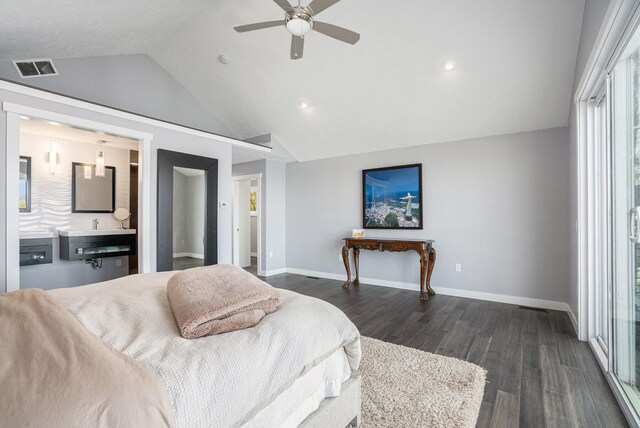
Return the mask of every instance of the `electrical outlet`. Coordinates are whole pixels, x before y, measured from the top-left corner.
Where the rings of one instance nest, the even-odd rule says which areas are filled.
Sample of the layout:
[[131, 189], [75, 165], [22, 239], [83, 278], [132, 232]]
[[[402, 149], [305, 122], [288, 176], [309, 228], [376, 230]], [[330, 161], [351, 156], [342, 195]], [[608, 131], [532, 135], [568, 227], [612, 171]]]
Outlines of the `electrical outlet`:
[[461, 264], [456, 264], [455, 266], [456, 272], [460, 272], [462, 271], [462, 267]]
[[118, 267], [122, 266], [122, 261], [121, 259], [117, 259], [116, 262], [116, 267]]
[[342, 255], [340, 251], [338, 254], [338, 261], [343, 261]]
[[273, 258], [273, 251], [270, 251], [269, 253], [269, 257], [272, 258]]
[[229, 205], [228, 202], [224, 201], [220, 201], [219, 203], [219, 207], [224, 209], [228, 208]]

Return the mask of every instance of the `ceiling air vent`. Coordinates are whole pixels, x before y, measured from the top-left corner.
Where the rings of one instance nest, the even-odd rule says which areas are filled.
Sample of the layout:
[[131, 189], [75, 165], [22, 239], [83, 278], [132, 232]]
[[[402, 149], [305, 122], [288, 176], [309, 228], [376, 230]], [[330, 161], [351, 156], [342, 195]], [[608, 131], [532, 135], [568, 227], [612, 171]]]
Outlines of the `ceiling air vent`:
[[51, 59], [35, 59], [33, 60], [28, 60], [12, 61], [17, 71], [22, 78], [59, 75]]

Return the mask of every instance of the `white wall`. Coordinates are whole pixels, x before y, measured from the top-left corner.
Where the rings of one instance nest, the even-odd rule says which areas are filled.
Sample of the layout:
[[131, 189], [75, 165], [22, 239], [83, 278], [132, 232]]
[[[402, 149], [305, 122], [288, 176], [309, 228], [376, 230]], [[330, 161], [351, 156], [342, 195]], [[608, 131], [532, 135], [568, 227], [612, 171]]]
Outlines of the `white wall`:
[[[490, 293], [565, 303], [569, 297], [568, 241], [569, 217], [568, 128], [548, 130], [423, 146], [308, 162], [287, 164], [286, 173], [287, 267], [336, 275], [345, 275], [340, 253], [343, 237], [350, 236], [352, 228], [362, 228], [362, 169], [416, 163], [423, 163], [424, 231], [388, 231], [366, 230], [366, 236], [434, 239], [438, 254], [432, 281], [433, 286], [472, 292]], [[361, 251], [360, 256], [361, 277], [414, 285], [416, 289], [419, 279], [419, 262], [416, 254]], [[455, 272], [455, 263], [462, 263], [462, 272]]]
[[109, 146], [108, 144], [101, 146], [56, 138], [59, 157], [56, 174], [51, 176], [46, 158], [50, 146], [51, 138], [39, 135], [20, 133], [20, 156], [31, 156], [32, 185], [31, 213], [20, 213], [20, 231], [54, 227], [60, 230], [75, 229], [93, 229], [93, 219], [100, 219], [99, 229], [119, 228], [120, 224], [111, 213], [71, 213], [72, 162], [95, 163], [96, 152], [100, 150], [105, 153], [106, 165], [115, 167], [116, 177], [116, 208], [129, 208], [129, 150]]
[[[147, 167], [152, 180], [149, 187], [151, 219], [148, 229], [154, 232], [150, 237], [152, 252], [150, 256], [154, 270], [156, 265], [156, 237], [155, 232], [157, 228], [157, 149], [164, 149], [178, 151], [218, 159], [218, 195], [219, 201], [231, 202], [231, 145], [195, 135], [115, 116], [78, 107], [66, 105], [50, 100], [45, 100], [0, 88], [0, 102], [8, 101], [17, 104], [59, 113], [152, 134], [153, 136], [150, 165], [141, 165], [142, 174]], [[231, 209], [218, 208], [218, 262], [223, 263], [231, 263]], [[0, 242], [5, 242], [7, 225], [5, 213], [6, 187], [6, 178], [4, 173], [0, 173]], [[15, 141], [6, 142], [6, 112], [0, 110], [0, 148], [9, 144], [16, 145]], [[5, 261], [6, 255], [4, 246], [0, 246], [0, 273], [4, 274], [7, 268]], [[7, 152], [0, 149], [0, 165], [5, 165]], [[6, 290], [6, 285], [2, 279], [0, 291]], [[18, 251], [17, 243], [12, 251]], [[17, 225], [8, 225], [8, 227], [17, 227]]]

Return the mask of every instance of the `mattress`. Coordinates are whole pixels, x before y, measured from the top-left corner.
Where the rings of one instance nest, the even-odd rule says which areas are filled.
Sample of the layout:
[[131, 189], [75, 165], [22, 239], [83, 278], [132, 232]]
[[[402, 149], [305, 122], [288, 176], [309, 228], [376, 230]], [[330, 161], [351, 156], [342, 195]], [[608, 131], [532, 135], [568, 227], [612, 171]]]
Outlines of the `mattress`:
[[358, 366], [360, 358], [359, 334], [356, 328], [340, 310], [321, 300], [282, 290], [284, 302], [276, 312], [267, 316], [254, 328], [196, 339], [185, 339], [180, 336], [166, 297], [166, 284], [173, 272], [135, 275], [97, 284], [51, 291], [88, 330], [116, 349], [140, 362], [159, 378], [165, 386], [174, 407], [176, 423], [178, 427], [225, 427], [296, 426], [315, 409], [323, 398], [339, 394], [339, 387]]
[[306, 373], [295, 380], [293, 384], [246, 423], [242, 428], [265, 428], [269, 427], [290, 428], [295, 428], [308, 416], [319, 408], [321, 402], [326, 398], [339, 396], [342, 384], [351, 377], [351, 370], [344, 349], [338, 349], [329, 357], [312, 368]]

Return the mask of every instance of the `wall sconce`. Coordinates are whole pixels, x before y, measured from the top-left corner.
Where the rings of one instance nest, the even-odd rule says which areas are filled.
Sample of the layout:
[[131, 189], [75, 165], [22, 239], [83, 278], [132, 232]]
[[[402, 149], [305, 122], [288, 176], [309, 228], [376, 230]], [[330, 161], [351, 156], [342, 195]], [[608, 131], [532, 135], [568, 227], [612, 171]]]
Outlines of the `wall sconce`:
[[95, 173], [96, 177], [105, 177], [105, 165], [104, 154], [102, 151], [98, 151], [96, 157], [96, 171]]
[[57, 165], [60, 161], [59, 155], [57, 151], [57, 143], [54, 139], [50, 143], [50, 147], [49, 151], [47, 155], [47, 161], [49, 164], [50, 175], [55, 175], [57, 167]]
[[[95, 173], [96, 177], [105, 177], [105, 161], [104, 152], [101, 150], [97, 152], [96, 157], [96, 166]], [[99, 139], [98, 144], [104, 144], [107, 142], [104, 140], [100, 140]]]

